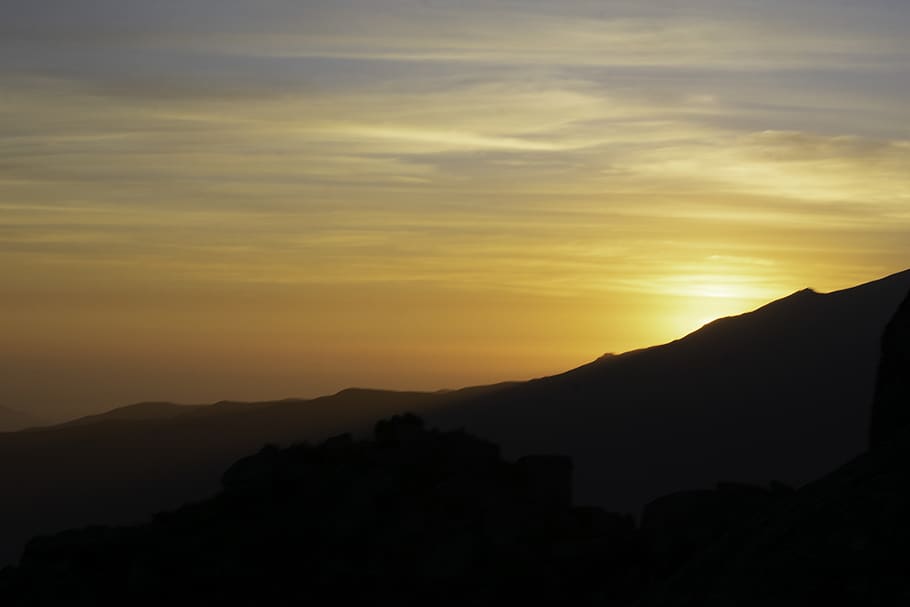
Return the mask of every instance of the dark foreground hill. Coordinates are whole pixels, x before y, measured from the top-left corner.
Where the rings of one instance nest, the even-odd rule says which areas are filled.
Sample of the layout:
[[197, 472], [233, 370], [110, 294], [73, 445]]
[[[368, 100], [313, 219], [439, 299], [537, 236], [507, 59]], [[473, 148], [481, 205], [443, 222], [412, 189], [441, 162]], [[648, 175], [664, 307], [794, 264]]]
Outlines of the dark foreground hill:
[[757, 516], [750, 524], [733, 530], [647, 597], [642, 605], [660, 607], [766, 606], [845, 605], [868, 607], [910, 604], [910, 416], [910, 294], [884, 335], [879, 378], [873, 410], [873, 432], [871, 450]]
[[302, 440], [316, 441], [343, 431], [367, 431], [375, 419], [415, 410], [440, 429], [464, 428], [502, 444], [509, 458], [529, 453], [564, 453], [574, 457], [578, 501], [618, 511], [638, 511], [646, 502], [672, 491], [711, 487], [719, 480], [765, 484], [774, 479], [797, 485], [810, 480], [861, 452], [868, 429], [867, 411], [875, 375], [879, 336], [910, 284], [910, 271], [855, 288], [826, 295], [804, 291], [739, 317], [722, 319], [674, 343], [603, 359], [559, 376], [529, 382], [438, 393], [405, 393], [351, 389], [323, 399], [252, 404], [231, 402], [197, 408], [154, 403], [118, 410], [65, 425], [25, 432], [0, 434], [0, 483], [7, 489], [0, 504], [0, 564], [14, 560], [29, 536], [87, 524], [138, 522], [158, 511], [213, 494], [222, 471], [233, 461], [269, 442], [285, 445]]
[[262, 403], [222, 403], [200, 407], [155, 403], [132, 406], [66, 424], [20, 432], [0, 434], [0, 483], [5, 488], [0, 505], [0, 566], [16, 559], [25, 541], [35, 535], [93, 523], [129, 523], [141, 521], [157, 511], [211, 495], [217, 488], [222, 471], [232, 462], [267, 443], [288, 444], [303, 440], [316, 440], [345, 431], [366, 433], [375, 419], [408, 410], [421, 410], [449, 400], [473, 397], [487, 390], [499, 390], [503, 385], [434, 394], [379, 391], [354, 389], [308, 401], [291, 400]]
[[[30, 541], [18, 566], [0, 572], [0, 603], [11, 607], [71, 605], [295, 605], [304, 604], [483, 605], [624, 604], [638, 597], [651, 581], [676, 568], [664, 546], [673, 548], [677, 528], [658, 505], [652, 518], [665, 524], [638, 529], [632, 515], [611, 514], [599, 508], [573, 506], [571, 459], [556, 455], [526, 456], [514, 462], [503, 461], [496, 445], [461, 432], [426, 431], [419, 417], [406, 414], [376, 423], [373, 440], [355, 440], [349, 435], [336, 436], [317, 446], [301, 444], [282, 449], [270, 445], [231, 466], [222, 478], [222, 490], [212, 498], [157, 516], [148, 524], [130, 527], [92, 526]], [[720, 530], [783, 497], [762, 488], [730, 486], [704, 497], [716, 518], [708, 522]]]

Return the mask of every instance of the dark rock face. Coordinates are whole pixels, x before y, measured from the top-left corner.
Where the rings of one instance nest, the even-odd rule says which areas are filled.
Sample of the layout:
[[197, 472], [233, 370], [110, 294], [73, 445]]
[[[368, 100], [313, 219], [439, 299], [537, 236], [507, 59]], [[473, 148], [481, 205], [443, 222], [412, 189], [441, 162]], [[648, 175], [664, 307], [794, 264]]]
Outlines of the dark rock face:
[[822, 479], [798, 491], [793, 497], [777, 502], [744, 525], [730, 529], [722, 538], [687, 563], [678, 573], [649, 592], [640, 605], [650, 607], [725, 607], [834, 605], [862, 607], [902, 605], [910, 603], [907, 549], [910, 542], [910, 438], [906, 434], [860, 457]]
[[899, 434], [901, 430], [910, 426], [910, 295], [909, 293], [892, 320], [888, 324], [882, 339], [882, 355], [879, 367], [870, 428], [870, 447], [876, 448]]
[[711, 545], [731, 529], [747, 522], [752, 517], [762, 512], [779, 500], [792, 494], [794, 490], [779, 483], [775, 483], [767, 489], [757, 486], [738, 483], [719, 483], [715, 490], [695, 490], [674, 493], [657, 499], [646, 506], [642, 512], [641, 530], [648, 549], [655, 575], [661, 577], [671, 574], [695, 555]]
[[550, 512], [559, 512], [572, 506], [572, 461], [569, 457], [557, 455], [522, 456], [517, 462], [520, 477], [525, 488], [529, 501], [538, 505], [542, 510]]

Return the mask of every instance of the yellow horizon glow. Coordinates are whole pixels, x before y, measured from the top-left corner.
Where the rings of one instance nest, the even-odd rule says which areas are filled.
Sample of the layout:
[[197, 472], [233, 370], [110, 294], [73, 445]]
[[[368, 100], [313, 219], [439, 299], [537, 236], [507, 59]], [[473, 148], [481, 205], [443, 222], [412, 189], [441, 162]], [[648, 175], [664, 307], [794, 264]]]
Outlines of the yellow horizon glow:
[[70, 415], [140, 400], [198, 401], [313, 396], [353, 385], [424, 389], [450, 388], [560, 372], [597, 357], [671, 341], [720, 316], [742, 313], [806, 287], [830, 292], [905, 269], [910, 258], [910, 82], [904, 6], [861, 7], [727, 6], [700, 0], [670, 10], [659, 3], [515, 2], [414, 3], [386, 0], [337, 3], [261, 1], [253, 20], [244, 10], [207, 0], [174, 7], [95, 0], [77, 7], [23, 7], [23, 31], [0, 41], [0, 330], [7, 405]]

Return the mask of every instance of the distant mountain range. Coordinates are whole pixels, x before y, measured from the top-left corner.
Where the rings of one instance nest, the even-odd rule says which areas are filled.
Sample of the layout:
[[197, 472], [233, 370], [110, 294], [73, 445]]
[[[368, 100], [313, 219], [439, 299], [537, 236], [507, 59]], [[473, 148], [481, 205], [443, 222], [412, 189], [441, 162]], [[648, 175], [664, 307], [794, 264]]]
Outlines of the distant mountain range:
[[318, 399], [247, 403], [224, 402], [206, 406], [175, 405], [168, 403], [142, 403], [54, 426], [0, 434], [0, 483], [11, 488], [0, 501], [0, 565], [15, 559], [27, 539], [35, 535], [93, 523], [121, 524], [139, 521], [160, 510], [174, 508], [187, 501], [204, 498], [217, 490], [219, 477], [232, 462], [259, 449], [266, 443], [289, 444], [306, 439], [314, 440], [347, 431], [367, 433], [377, 419], [403, 411], [424, 409], [458, 399], [470, 400], [487, 391], [504, 389], [508, 384], [438, 393], [422, 393], [351, 389]]
[[213, 493], [226, 466], [268, 443], [287, 444], [302, 440], [318, 440], [343, 431], [366, 432], [375, 420], [405, 411], [416, 411], [440, 428], [466, 427], [471, 433], [503, 443], [508, 457], [533, 453], [565, 453], [575, 458], [577, 502], [602, 505], [612, 510], [637, 511], [648, 501], [676, 490], [712, 486], [720, 480], [766, 483], [773, 478], [797, 485], [815, 478], [864, 450], [881, 332], [910, 287], [910, 271], [830, 295], [804, 290], [749, 313], [716, 321], [673, 343], [601, 359], [561, 375], [531, 381], [435, 393], [396, 392], [354, 389], [318, 399], [191, 406], [149, 402], [51, 427], [0, 435], [0, 483], [12, 488], [0, 503], [0, 563], [14, 559], [24, 542], [36, 534], [93, 523], [128, 523]]
[[0, 432], [10, 432], [45, 423], [41, 419], [27, 413], [1, 406], [0, 407]]

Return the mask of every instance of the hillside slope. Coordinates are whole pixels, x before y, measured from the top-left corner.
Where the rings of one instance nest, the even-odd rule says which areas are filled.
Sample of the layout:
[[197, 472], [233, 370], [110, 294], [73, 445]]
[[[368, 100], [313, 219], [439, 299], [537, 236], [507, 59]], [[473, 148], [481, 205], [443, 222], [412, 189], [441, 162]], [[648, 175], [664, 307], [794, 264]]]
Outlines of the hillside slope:
[[156, 403], [150, 406], [128, 407], [66, 424], [22, 432], [0, 433], [0, 484], [9, 488], [0, 502], [0, 565], [14, 561], [28, 537], [89, 524], [139, 522], [155, 512], [210, 495], [218, 486], [218, 479], [228, 464], [268, 443], [287, 444], [302, 440], [316, 440], [345, 431], [367, 431], [375, 420], [408, 410], [423, 410], [460, 399], [471, 399], [482, 393], [504, 389], [508, 384], [438, 393], [420, 393], [354, 389], [307, 401], [288, 400], [265, 403], [222, 403], [206, 406], [182, 406]]
[[580, 503], [597, 503], [613, 510], [635, 510], [651, 499], [677, 490], [711, 486], [720, 479], [762, 484], [776, 479], [796, 486], [816, 478], [864, 450], [868, 431], [868, 409], [874, 387], [881, 333], [910, 287], [910, 270], [857, 287], [824, 295], [807, 289], [743, 315], [720, 319], [675, 342], [617, 356], [610, 356], [561, 375], [532, 381], [509, 390], [427, 413], [427, 418], [438, 427], [459, 427], [502, 444], [508, 456], [532, 452], [560, 452], [574, 457]]
[[21, 429], [41, 423], [40, 419], [29, 414], [10, 408], [0, 406], [0, 432], [8, 432], [17, 431]]
[[831, 604], [862, 607], [905, 604], [910, 596], [906, 551], [910, 541], [910, 421], [910, 300], [909, 294], [884, 336], [873, 414], [878, 419], [870, 450], [840, 468], [803, 488], [796, 495], [768, 510], [749, 525], [730, 533], [666, 583], [652, 591], [642, 604], [651, 607], [763, 606], [768, 605], [793, 606]]

